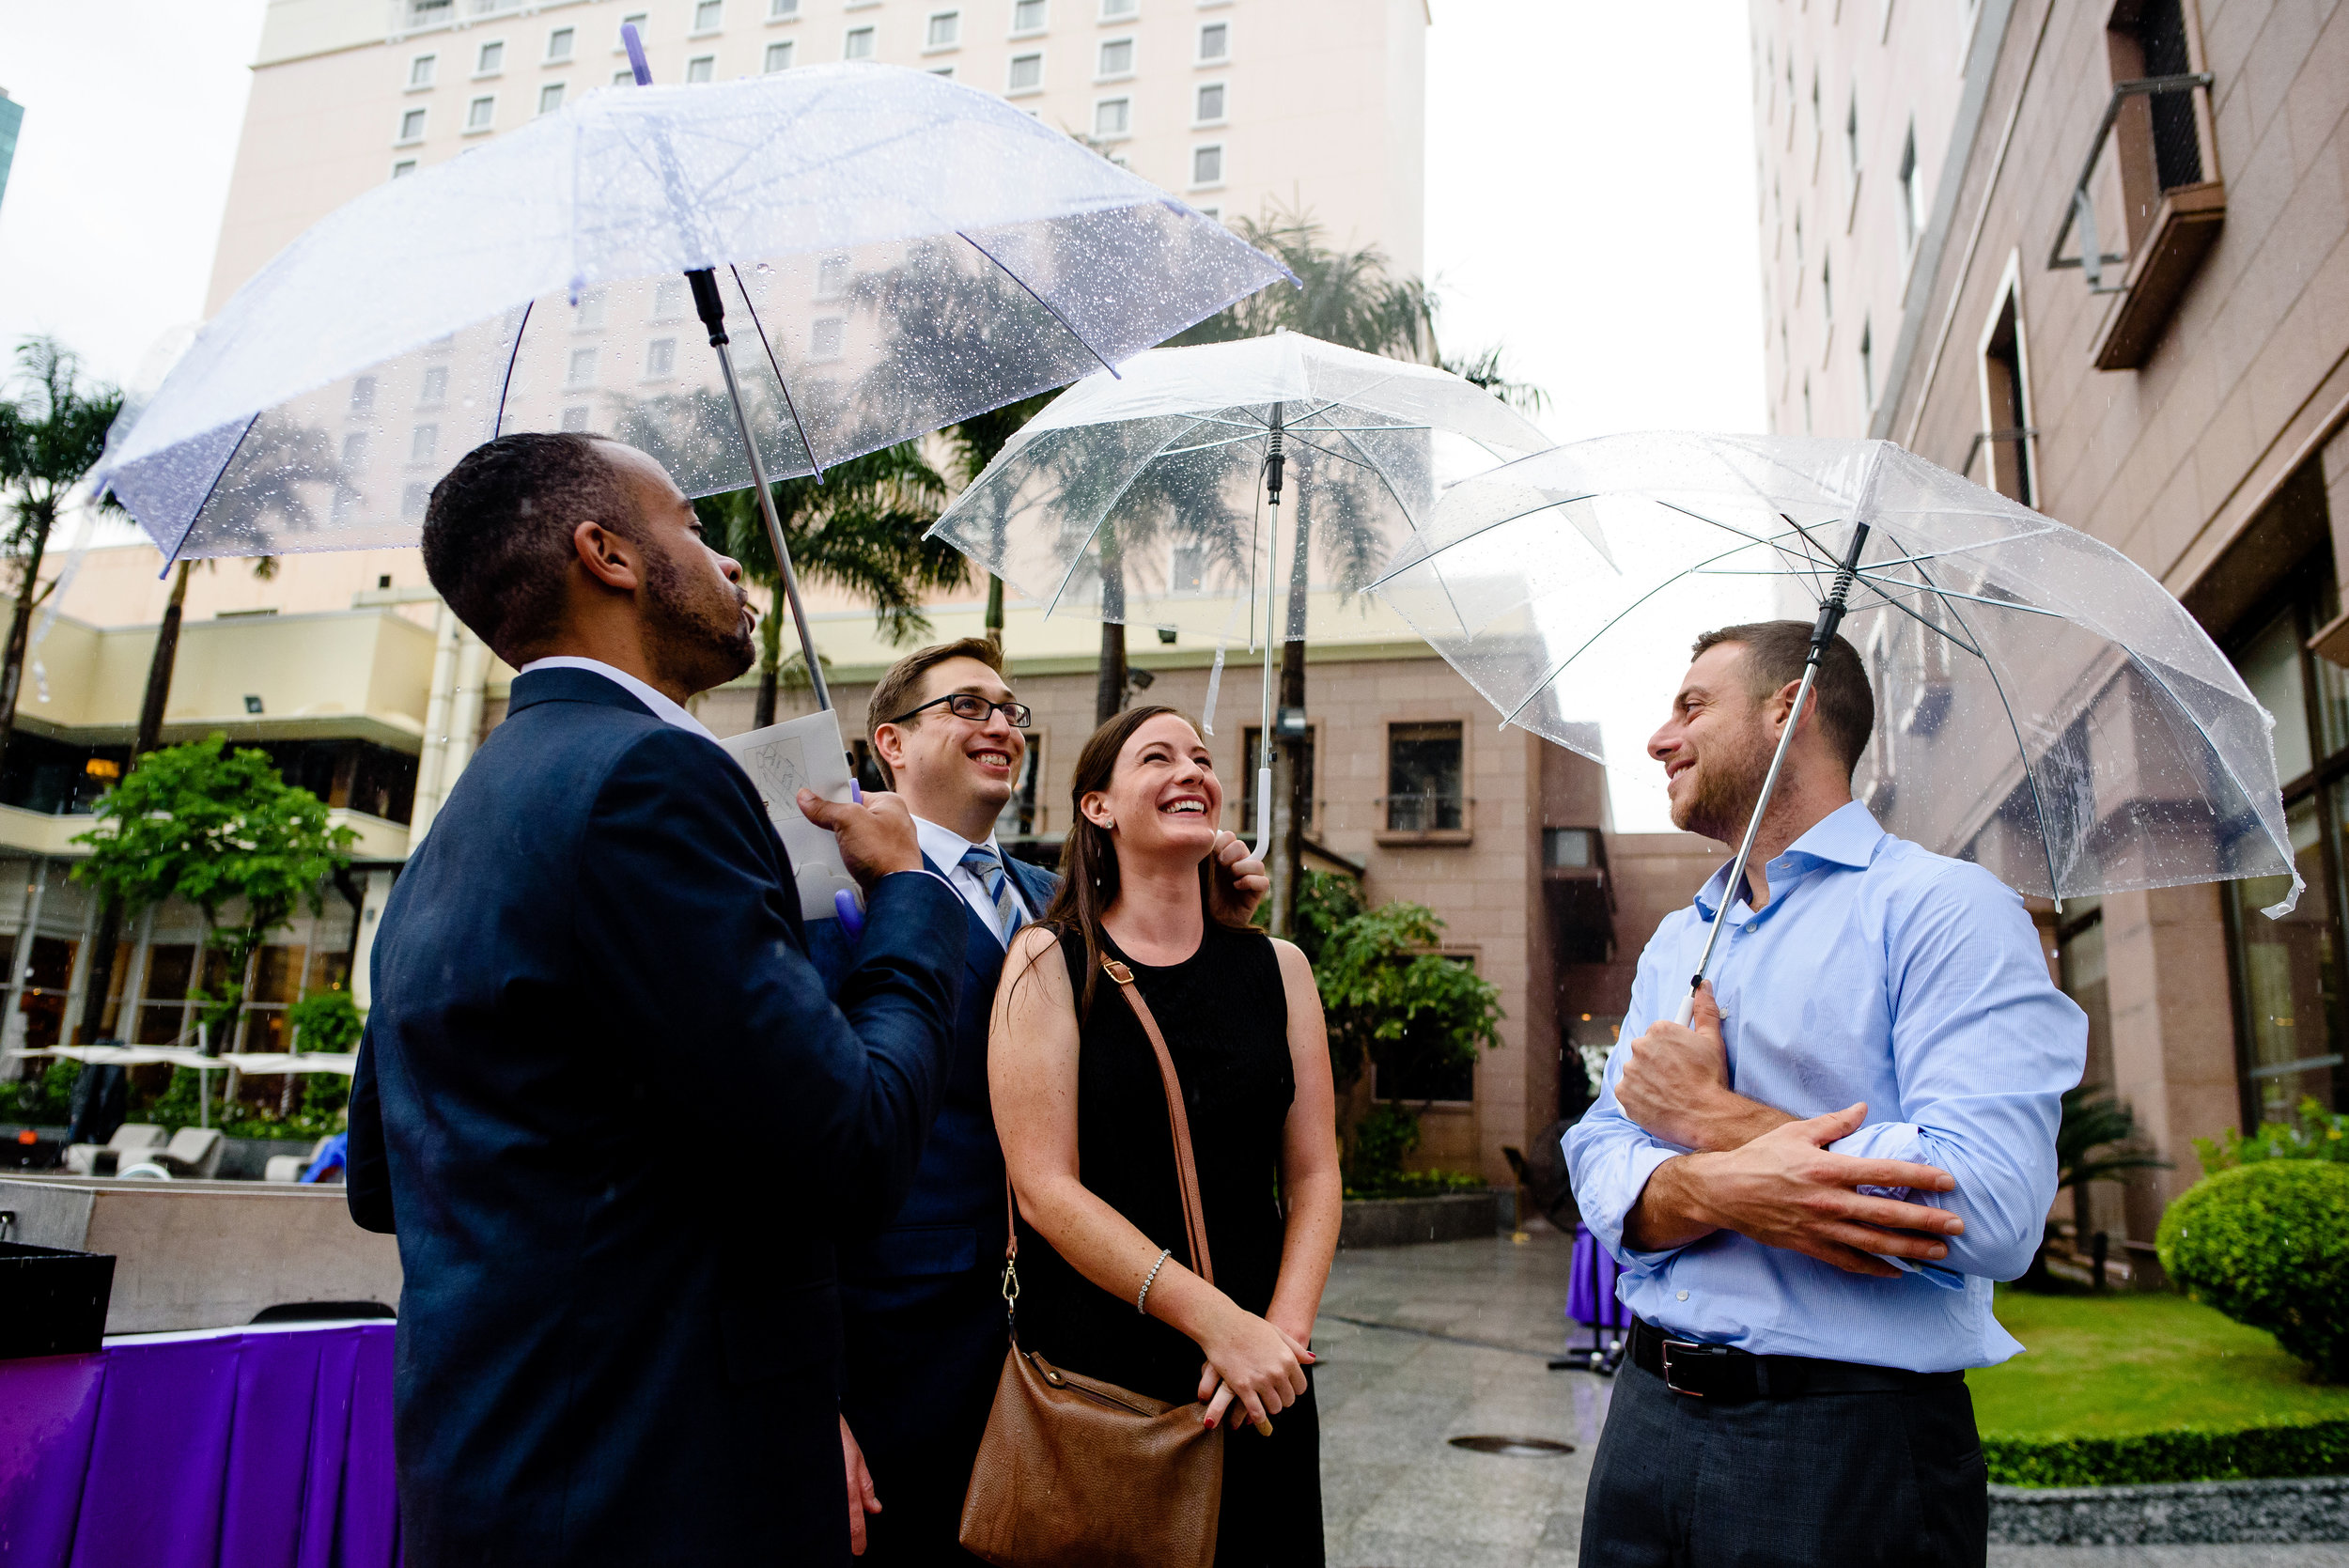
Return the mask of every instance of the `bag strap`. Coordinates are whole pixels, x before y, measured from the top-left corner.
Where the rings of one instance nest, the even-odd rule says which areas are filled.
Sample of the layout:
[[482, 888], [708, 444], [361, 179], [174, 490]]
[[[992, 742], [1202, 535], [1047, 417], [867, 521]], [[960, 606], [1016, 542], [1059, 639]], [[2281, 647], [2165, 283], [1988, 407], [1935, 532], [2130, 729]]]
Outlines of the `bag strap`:
[[[1118, 986], [1155, 1051], [1168, 1110], [1176, 1171], [1191, 1267], [1201, 1278], [1212, 1286], [1214, 1278], [1190, 1129], [1178, 1075], [1163, 1037], [1128, 967], [1118, 960], [1103, 956], [1102, 970]], [[1017, 1311], [1017, 1200], [1006, 1170], [1007, 1233], [1006, 1267], [1003, 1292], [1009, 1314]]]

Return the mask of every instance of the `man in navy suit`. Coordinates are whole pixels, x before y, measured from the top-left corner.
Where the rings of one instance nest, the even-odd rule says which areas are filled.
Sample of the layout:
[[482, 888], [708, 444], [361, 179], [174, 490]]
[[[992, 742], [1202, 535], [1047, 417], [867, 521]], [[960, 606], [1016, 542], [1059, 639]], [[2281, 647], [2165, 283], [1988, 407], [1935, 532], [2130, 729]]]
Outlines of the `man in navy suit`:
[[840, 1322], [833, 1238], [884, 1226], [910, 1187], [951, 1063], [966, 909], [948, 883], [924, 868], [909, 813], [894, 796], [841, 806], [801, 794], [801, 809], [833, 831], [870, 904], [863, 947], [832, 1001], [809, 961], [789, 864], [754, 788], [682, 705], [751, 663], [752, 624], [736, 565], [706, 546], [692, 505], [653, 458], [599, 437], [505, 436], [468, 455], [433, 491], [423, 537], [428, 572], [451, 609], [518, 671], [507, 714], [456, 784], [396, 887], [373, 951], [375, 998], [351, 1098], [349, 1203], [359, 1224], [398, 1234], [404, 1275], [395, 1377], [402, 1545], [409, 1565], [847, 1562], [863, 1520], [839, 1396]]
[[[848, 1377], [842, 1409], [870, 1472], [868, 1561], [893, 1566], [978, 1563], [957, 1545], [961, 1505], [1008, 1345], [1000, 1276], [1006, 1224], [1004, 1167], [988, 1097], [987, 1048], [989, 1012], [1011, 935], [1050, 909], [1060, 877], [1003, 854], [995, 825], [1023, 774], [1031, 714], [1003, 680], [1000, 649], [982, 638], [923, 648], [895, 664], [874, 688], [866, 734], [884, 780], [910, 807], [925, 860], [963, 895], [962, 988], [951, 1077], [911, 1191], [891, 1227], [841, 1250]], [[1269, 885], [1263, 869], [1236, 840], [1219, 843], [1218, 899], [1244, 920]]]

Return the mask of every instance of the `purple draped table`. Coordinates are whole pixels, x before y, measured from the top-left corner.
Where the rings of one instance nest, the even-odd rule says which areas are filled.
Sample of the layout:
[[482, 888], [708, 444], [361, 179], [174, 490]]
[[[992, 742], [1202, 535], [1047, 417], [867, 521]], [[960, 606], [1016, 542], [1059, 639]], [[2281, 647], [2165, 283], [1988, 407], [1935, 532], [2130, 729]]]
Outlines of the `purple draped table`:
[[16, 1568], [395, 1568], [398, 1559], [393, 1446], [393, 1325], [337, 1323], [119, 1337], [93, 1355], [0, 1361], [0, 1566]]
[[1618, 1298], [1616, 1285], [1621, 1270], [1614, 1259], [1581, 1222], [1577, 1221], [1565, 1315], [1571, 1320], [1597, 1329], [1627, 1330], [1632, 1321], [1632, 1312]]

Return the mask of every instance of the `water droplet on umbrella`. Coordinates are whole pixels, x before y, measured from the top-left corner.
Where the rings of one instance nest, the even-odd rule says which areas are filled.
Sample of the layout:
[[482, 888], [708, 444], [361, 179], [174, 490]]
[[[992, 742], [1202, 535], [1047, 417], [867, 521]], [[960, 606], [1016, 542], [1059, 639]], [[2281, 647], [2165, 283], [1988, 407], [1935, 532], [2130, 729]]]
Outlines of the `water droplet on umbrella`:
[[754, 268], [754, 272], [758, 275], [770, 275], [773, 271], [771, 264], [761, 260]]

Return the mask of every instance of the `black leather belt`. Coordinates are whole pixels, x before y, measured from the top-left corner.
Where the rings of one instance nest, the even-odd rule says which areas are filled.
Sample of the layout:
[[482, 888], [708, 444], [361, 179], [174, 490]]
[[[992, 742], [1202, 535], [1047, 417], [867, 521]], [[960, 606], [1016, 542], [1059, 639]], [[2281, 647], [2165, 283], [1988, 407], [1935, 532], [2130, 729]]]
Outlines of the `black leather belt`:
[[1756, 1355], [1732, 1347], [1678, 1339], [1643, 1320], [1635, 1320], [1630, 1336], [1630, 1356], [1637, 1366], [1660, 1377], [1675, 1394], [1727, 1403], [1822, 1394], [1865, 1392], [1913, 1392], [1963, 1381], [1962, 1371], [1926, 1374], [1873, 1365], [1790, 1356]]

